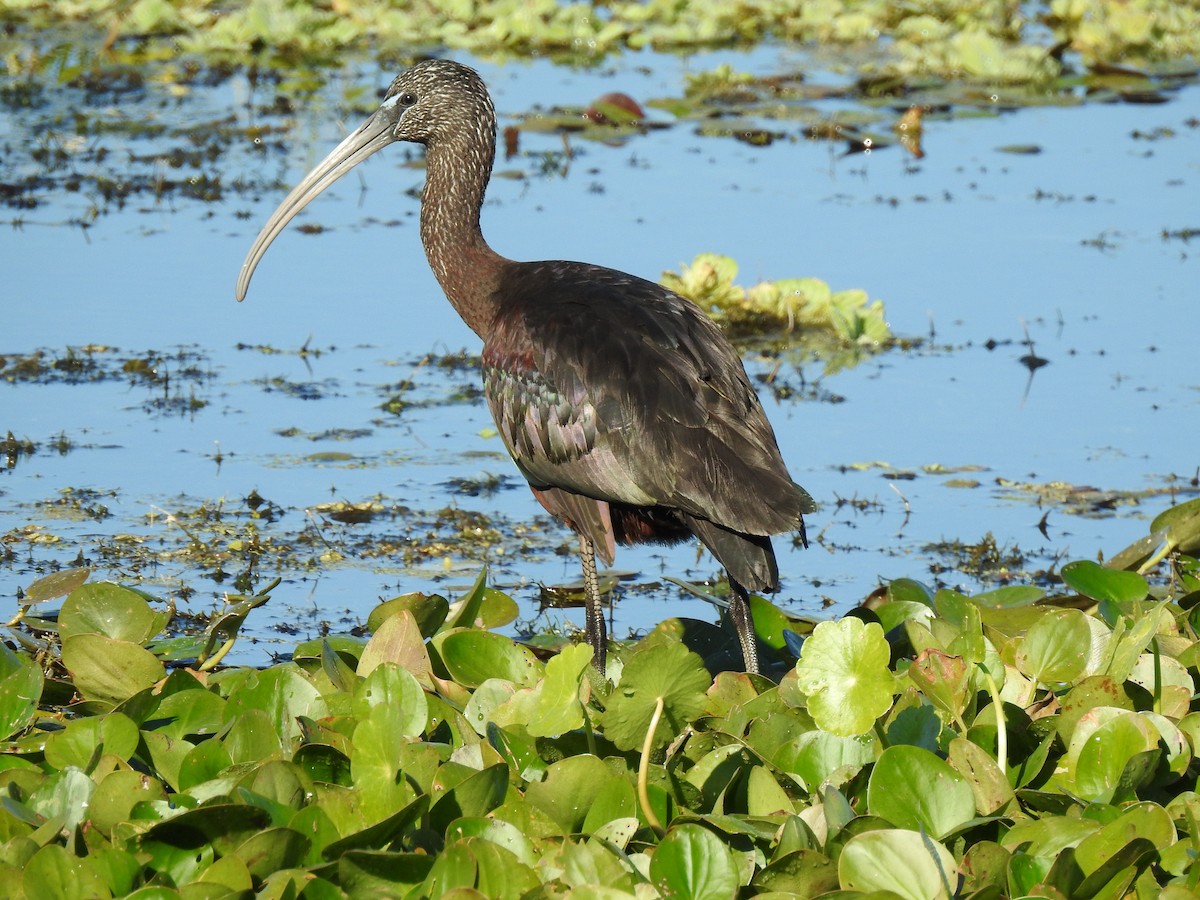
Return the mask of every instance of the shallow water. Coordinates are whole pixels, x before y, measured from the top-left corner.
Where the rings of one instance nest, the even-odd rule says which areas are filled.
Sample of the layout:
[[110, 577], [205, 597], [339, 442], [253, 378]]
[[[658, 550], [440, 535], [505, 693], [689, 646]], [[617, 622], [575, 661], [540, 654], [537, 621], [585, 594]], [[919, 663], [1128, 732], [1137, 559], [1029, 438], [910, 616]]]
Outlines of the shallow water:
[[[884, 299], [894, 333], [930, 339], [918, 351], [890, 351], [834, 376], [784, 363], [775, 382], [801, 387], [802, 400], [764, 399], [792, 473], [824, 506], [811, 520], [806, 552], [778, 539], [784, 606], [812, 614], [849, 609], [883, 580], [903, 576], [975, 590], [981, 585], [930, 544], [985, 537], [1026, 554], [1018, 572], [1122, 549], [1173, 499], [1194, 493], [1200, 454], [1200, 369], [1195, 362], [1196, 246], [1162, 233], [1200, 227], [1200, 90], [1190, 86], [1160, 105], [1097, 103], [927, 118], [921, 161], [895, 146], [861, 155], [803, 137], [787, 121], [769, 124], [792, 135], [765, 147], [697, 135], [691, 122], [651, 131], [616, 146], [577, 141], [566, 173], [538, 175], [538, 158], [563, 150], [558, 135], [523, 133], [521, 158], [501, 163], [489, 194], [483, 225], [496, 249], [512, 258], [582, 258], [653, 278], [706, 250], [728, 254], [741, 264], [740, 282], [810, 275]], [[269, 606], [255, 612], [260, 651], [286, 651], [296, 638], [362, 621], [376, 600], [409, 590], [452, 591], [472, 581], [480, 563], [448, 554], [404, 565], [381, 547], [428, 542], [430, 512], [449, 505], [498, 517], [505, 532], [537, 522], [537, 529], [490, 552], [493, 577], [534, 615], [538, 582], [558, 584], [579, 577], [568, 534], [546, 521], [501, 448], [480, 401], [437, 404], [391, 416], [379, 407], [411, 375], [422, 385], [406, 397], [440, 399], [474, 379], [417, 364], [426, 355], [479, 349], [442, 297], [418, 245], [415, 191], [422, 179], [403, 147], [389, 148], [316, 202], [272, 245], [242, 305], [233, 302], [233, 282], [254, 234], [284, 193], [360, 116], [339, 122], [336, 91], [355, 85], [383, 87], [390, 73], [359, 65], [303, 110], [288, 153], [233, 153], [221, 160], [222, 177], [266, 184], [254, 200], [135, 199], [84, 229], [57, 224], [83, 214], [89, 197], [54, 194], [3, 236], [5, 295], [0, 355], [108, 344], [127, 355], [184, 350], [185, 359], [155, 364], [173, 377], [145, 387], [130, 379], [0, 384], [0, 429], [40, 447], [0, 475], [0, 530], [13, 554], [0, 573], [0, 588], [9, 598], [40, 573], [84, 559], [104, 578], [141, 578], [159, 595], [190, 585], [195, 609], [211, 608], [239, 570], [220, 583], [188, 553], [183, 527], [210, 541], [246, 538], [245, 497], [256, 491], [279, 515], [254, 523], [262, 537], [306, 541]], [[538, 105], [579, 104], [616, 89], [640, 99], [681, 95], [684, 75], [726, 61], [758, 75], [791, 70], [805, 63], [794, 51], [765, 47], [748, 54], [708, 54], [685, 61], [645, 53], [618, 59], [601, 71], [571, 71], [543, 63], [479, 64], [505, 123]], [[643, 589], [661, 577], [708, 579], [716, 565], [692, 548], [620, 550], [617, 568], [637, 574], [615, 609], [618, 635], [678, 614], [712, 618], [711, 610], [671, 588]], [[178, 102], [115, 106], [113, 117], [149, 115], [173, 128], [234, 113], [242, 125], [256, 120], [250, 106], [270, 101], [237, 78]], [[354, 527], [311, 512], [319, 503], [375, 499], [412, 512]], [[1048, 502], [1002, 481], [1094, 487], [1070, 503]], [[171, 550], [143, 569], [111, 549], [133, 540]], [[499, 491], [476, 497], [453, 489], [452, 478], [500, 477]], [[108, 507], [105, 519], [67, 510], [67, 489]], [[231, 533], [179, 514], [224, 505]], [[17, 135], [35, 119], [9, 109], [0, 130]], [[60, 541], [41, 545], [16, 532], [33, 523]], [[1026, 331], [1045, 367], [1026, 369]], [[747, 355], [751, 374], [764, 375], [775, 362]], [[931, 475], [921, 468], [934, 464], [973, 471]], [[813, 103], [834, 118], [845, 101]], [[74, 447], [64, 454], [50, 446], [61, 433]], [[1037, 145], [1038, 154], [1004, 152], [1009, 145]], [[269, 555], [252, 576], [273, 577]], [[321, 234], [301, 233], [298, 223], [320, 223]], [[143, 154], [155, 141], [127, 140]], [[579, 611], [546, 614], [580, 622]]]

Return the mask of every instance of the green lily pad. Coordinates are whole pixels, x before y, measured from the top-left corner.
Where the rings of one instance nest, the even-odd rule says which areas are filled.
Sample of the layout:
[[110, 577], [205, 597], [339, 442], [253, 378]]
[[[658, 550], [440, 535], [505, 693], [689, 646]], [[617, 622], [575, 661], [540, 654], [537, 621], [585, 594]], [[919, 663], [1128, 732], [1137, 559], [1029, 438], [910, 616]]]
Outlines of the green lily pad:
[[118, 703], [152, 686], [165, 677], [166, 673], [162, 662], [137, 643], [113, 638], [100, 633], [77, 633], [64, 639], [62, 649], [63, 663], [71, 674], [78, 691], [87, 699]]
[[940, 844], [919, 832], [896, 829], [866, 832], [853, 837], [846, 843], [838, 860], [838, 872], [842, 890], [869, 891], [887, 891], [907, 900], [947, 900], [954, 895], [957, 866], [951, 854]]
[[1075, 793], [1089, 800], [1110, 803], [1127, 777], [1127, 767], [1143, 754], [1157, 754], [1159, 739], [1157, 729], [1136, 713], [1119, 709], [1102, 707], [1090, 711], [1081, 717], [1072, 736], [1065, 759], [1067, 774]]
[[421, 628], [411, 612], [404, 608], [383, 619], [362, 651], [356, 671], [359, 676], [367, 676], [383, 663], [393, 663], [412, 673], [417, 678], [427, 682], [432, 666]]
[[781, 651], [785, 646], [784, 630], [794, 628], [795, 621], [770, 601], [753, 593], [749, 600], [750, 609], [755, 632], [760, 641], [767, 646]]
[[378, 632], [385, 620], [403, 610], [407, 610], [413, 617], [423, 638], [428, 638], [437, 632], [446, 621], [450, 607], [449, 603], [443, 596], [418, 593], [409, 593], [384, 602], [375, 607], [368, 616], [367, 627], [371, 632]]
[[560, 760], [547, 767], [545, 779], [528, 785], [526, 796], [529, 803], [546, 814], [560, 826], [564, 835], [580, 831], [592, 805], [611, 781], [613, 775], [603, 761], [593, 755], [581, 754]]
[[1091, 643], [1091, 634], [1085, 615], [1077, 610], [1048, 610], [1032, 624], [1018, 646], [1015, 662], [1020, 671], [1041, 684], [1070, 683], [1083, 674], [1088, 662]]
[[[416, 826], [429, 809], [429, 794], [422, 794], [413, 801], [382, 820], [353, 832], [340, 839], [328, 843], [322, 852], [323, 858], [327, 860], [337, 860], [355, 852], [387, 845], [393, 842]], [[335, 796], [348, 796], [344, 793]], [[425, 880], [423, 874], [419, 880]]]
[[115, 826], [130, 819], [133, 806], [144, 801], [166, 801], [166, 792], [158, 780], [147, 777], [142, 773], [131, 770], [112, 771], [100, 781], [89, 801], [89, 811], [92, 823], [104, 834], [109, 835]]
[[1145, 579], [1139, 574], [1112, 569], [1089, 560], [1081, 560], [1068, 563], [1060, 570], [1062, 578], [1067, 585], [1079, 593], [1096, 600], [1126, 603], [1140, 600], [1146, 597], [1149, 587]]
[[1045, 596], [1045, 591], [1039, 587], [1028, 585], [1010, 585], [979, 593], [969, 598], [977, 605], [989, 609], [1012, 609], [1030, 606]]
[[537, 864], [538, 857], [532, 843], [526, 835], [514, 825], [500, 819], [476, 817], [463, 817], [454, 822], [447, 831], [446, 839], [449, 844], [468, 837], [480, 838], [491, 842], [511, 853], [526, 866], [532, 867]]
[[59, 615], [59, 631], [64, 641], [69, 637], [88, 633], [103, 635], [115, 640], [144, 644], [163, 630], [170, 618], [169, 613], [153, 611], [147, 602], [144, 594], [126, 587], [106, 582], [82, 585], [68, 596]]
[[402, 853], [366, 850], [351, 850], [337, 857], [338, 884], [350, 897], [383, 897], [401, 895], [423, 884], [434, 864], [435, 857], [424, 853]]
[[587, 668], [591, 663], [593, 651], [588, 644], [578, 644], [564, 649], [546, 664], [545, 678], [535, 689], [536, 698], [532, 715], [527, 726], [529, 734], [536, 736], [556, 736], [582, 726], [584, 721], [583, 710], [580, 700], [580, 690]]
[[255, 710], [265, 712], [271, 720], [270, 733], [282, 737], [286, 747], [302, 740], [303, 731], [300, 721], [301, 716], [319, 720], [327, 714], [327, 704], [315, 686], [298, 666], [291, 664], [276, 666], [250, 677], [228, 698], [227, 716], [231, 718], [242, 712]]
[[930, 588], [918, 581], [906, 578], [897, 578], [888, 583], [887, 592], [889, 602], [915, 602], [930, 609], [934, 607], [934, 593]]
[[966, 779], [950, 765], [931, 752], [919, 747], [899, 745], [886, 748], [875, 763], [868, 786], [869, 813], [882, 817], [900, 828], [925, 832], [936, 838], [942, 838], [975, 817], [976, 805], [972, 790]]
[[35, 853], [25, 866], [23, 876], [23, 896], [53, 898], [57, 900], [87, 900], [110, 895], [98, 869], [86, 858], [79, 857], [60, 846], [51, 843]]
[[92, 570], [86, 567], [66, 569], [43, 576], [29, 585], [25, 590], [22, 602], [28, 605], [34, 605], [67, 595], [86, 582]]
[[[586, 834], [598, 834], [610, 826], [619, 834], [631, 820], [636, 828], [637, 802], [633, 782], [623, 778], [610, 778], [593, 796], [583, 823], [579, 830]], [[631, 831], [625, 839], [633, 836]]]
[[46, 761], [55, 768], [62, 769], [73, 766], [86, 771], [91, 769], [102, 753], [127, 762], [133, 755], [139, 743], [139, 730], [134, 722], [121, 713], [114, 712], [101, 717], [93, 716], [70, 721], [64, 730], [52, 734], [46, 741], [45, 752]]
[[434, 642], [447, 669], [455, 681], [467, 687], [477, 687], [490, 678], [498, 678], [531, 687], [544, 675], [543, 665], [531, 650], [498, 633], [469, 629], [441, 635]]
[[202, 736], [214, 734], [221, 729], [226, 720], [227, 701], [214, 692], [202, 689], [198, 686], [192, 689], [178, 691], [163, 698], [159, 703], [154, 715], [157, 724], [156, 731], [174, 737]]
[[252, 878], [260, 880], [279, 870], [293, 867], [302, 863], [310, 846], [309, 838], [287, 827], [273, 827], [261, 831], [249, 837], [232, 852], [243, 861]]
[[877, 745], [874, 735], [867, 734], [841, 737], [818, 729], [799, 736], [790, 747], [783, 750], [773, 759], [774, 763], [798, 778], [803, 786], [810, 790], [814, 790], [835, 772], [841, 770], [851, 777], [875, 759]]
[[352, 713], [361, 720], [370, 719], [378, 723], [384, 732], [384, 739], [396, 743], [419, 736], [424, 732], [428, 721], [429, 709], [425, 692], [412, 674], [394, 663], [384, 663], [374, 669], [354, 687]]
[[808, 710], [822, 729], [840, 736], [863, 734], [891, 707], [895, 681], [889, 669], [890, 649], [878, 624], [868, 624], [854, 617], [847, 617], [838, 622], [824, 622], [818, 625], [803, 646], [801, 657], [796, 666], [797, 686], [807, 697]]
[[444, 833], [451, 822], [464, 817], [480, 817], [488, 814], [502, 803], [508, 788], [509, 769], [503, 764], [496, 764], [473, 773], [445, 793], [434, 802], [429, 813], [430, 826], [440, 833]]
[[658, 701], [662, 699], [662, 711], [652, 741], [655, 747], [667, 743], [700, 715], [705, 705], [705, 693], [712, 682], [699, 657], [681, 644], [671, 641], [642, 649], [627, 660], [619, 682], [607, 699], [607, 706], [600, 719], [606, 736], [623, 750], [640, 749], [644, 744]]
[[1157, 516], [1150, 525], [1150, 532], [1155, 533], [1166, 530], [1168, 546], [1184, 554], [1195, 555], [1200, 549], [1200, 497], [1170, 508]]
[[691, 900], [728, 900], [736, 895], [740, 882], [739, 871], [724, 841], [702, 826], [694, 824], [684, 824], [670, 830], [656, 848], [649, 867], [650, 879], [663, 895]]
[[0, 740], [7, 740], [21, 733], [32, 724], [36, 717], [44, 683], [44, 677], [40, 666], [31, 657], [19, 655], [0, 642]]
[[760, 892], [754, 896], [762, 897], [773, 891], [777, 897], [816, 897], [836, 890], [839, 883], [836, 865], [822, 853], [811, 849], [800, 849], [777, 857], [755, 875], [752, 884]]

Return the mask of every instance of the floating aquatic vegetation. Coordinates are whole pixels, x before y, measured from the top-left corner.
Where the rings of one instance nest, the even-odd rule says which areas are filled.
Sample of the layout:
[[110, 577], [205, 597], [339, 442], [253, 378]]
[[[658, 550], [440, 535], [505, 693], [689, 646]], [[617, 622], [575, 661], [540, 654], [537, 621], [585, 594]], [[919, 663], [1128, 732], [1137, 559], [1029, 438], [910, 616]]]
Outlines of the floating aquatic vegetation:
[[721, 324], [736, 334], [758, 334], [776, 331], [805, 333], [813, 328], [832, 334], [839, 342], [857, 347], [876, 348], [887, 346], [894, 339], [886, 322], [882, 301], [871, 301], [865, 291], [855, 289], [833, 292], [827, 283], [817, 278], [794, 278], [762, 282], [746, 289], [734, 283], [738, 269], [735, 260], [719, 254], [705, 253], [697, 256], [690, 265], [684, 265], [679, 272], [664, 272], [662, 280], [666, 286], [695, 302]]
[[[1178, 540], [1143, 573], [1078, 559], [1063, 565], [1054, 596], [1038, 585], [1013, 584], [970, 596], [898, 577], [869, 606], [839, 621], [800, 620], [755, 597], [755, 626], [773, 678], [723, 671], [732, 630], [696, 620], [670, 620], [642, 639], [614, 645], [608, 683], [590, 667], [591, 649], [554, 633], [527, 642], [502, 633], [518, 616], [517, 603], [479, 577], [455, 597], [409, 592], [377, 604], [364, 625], [335, 619], [269, 667], [221, 667], [250, 616], [266, 616], [288, 590], [277, 581], [229, 595], [208, 616], [180, 617], [174, 602], [112, 582], [92, 582], [84, 565], [29, 583], [0, 648], [0, 736], [6, 795], [0, 816], [7, 838], [0, 869], [6, 885], [31, 897], [55, 883], [67, 897], [224, 892], [280, 896], [608, 896], [726, 898], [749, 892], [782, 896], [883, 893], [905, 897], [1127, 896], [1185, 898], [1196, 879], [1198, 713], [1194, 712], [1200, 568]], [[1195, 502], [1165, 511], [1157, 523], [1199, 546]]]

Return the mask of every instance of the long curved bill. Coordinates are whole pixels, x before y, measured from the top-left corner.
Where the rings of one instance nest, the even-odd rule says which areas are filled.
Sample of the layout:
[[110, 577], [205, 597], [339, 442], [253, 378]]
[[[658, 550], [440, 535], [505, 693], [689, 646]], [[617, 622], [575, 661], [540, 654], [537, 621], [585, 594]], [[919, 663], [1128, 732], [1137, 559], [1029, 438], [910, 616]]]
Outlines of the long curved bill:
[[249, 283], [257, 265], [272, 242], [292, 219], [311, 201], [356, 165], [396, 139], [391, 130], [397, 119], [391, 104], [385, 104], [318, 163], [284, 199], [260, 231], [243, 262], [237, 281], [236, 297], [239, 302], [246, 296]]

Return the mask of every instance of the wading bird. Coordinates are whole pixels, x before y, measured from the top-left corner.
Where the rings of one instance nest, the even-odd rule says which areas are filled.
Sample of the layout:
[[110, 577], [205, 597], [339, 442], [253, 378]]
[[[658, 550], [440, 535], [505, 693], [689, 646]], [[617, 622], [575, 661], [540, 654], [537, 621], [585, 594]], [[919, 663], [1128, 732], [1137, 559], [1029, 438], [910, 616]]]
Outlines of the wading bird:
[[501, 438], [541, 505], [578, 534], [586, 597], [586, 638], [594, 649], [593, 663], [603, 673], [608, 643], [594, 558], [612, 564], [616, 543], [675, 543], [696, 536], [727, 570], [731, 590], [730, 609], [748, 672], [759, 670], [748, 592], [778, 590], [778, 568], [769, 536], [804, 530], [803, 515], [816, 509], [810, 495], [789, 477], [773, 432], [738, 355], [714, 323], [695, 304], [657, 284], [612, 269], [569, 261], [517, 262], [498, 255], [481, 235], [480, 214], [495, 155], [496, 117], [486, 86], [474, 70], [448, 60], [420, 61], [392, 81], [378, 110], [335, 148], [286, 197], [261, 230], [242, 265], [235, 295], [242, 300], [256, 266], [272, 241], [305, 205], [364, 159], [394, 141], [416, 142], [426, 147], [426, 179], [420, 213], [420, 234], [431, 268], [452, 306], [481, 340], [485, 395]]

